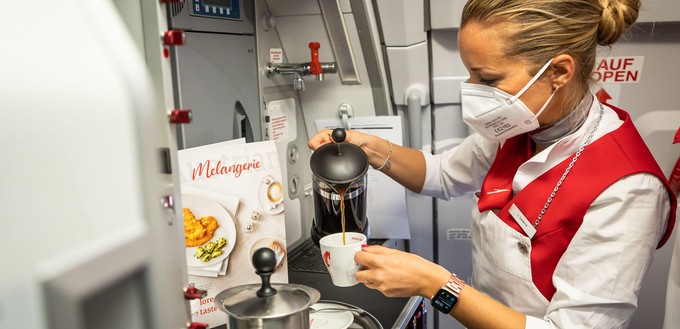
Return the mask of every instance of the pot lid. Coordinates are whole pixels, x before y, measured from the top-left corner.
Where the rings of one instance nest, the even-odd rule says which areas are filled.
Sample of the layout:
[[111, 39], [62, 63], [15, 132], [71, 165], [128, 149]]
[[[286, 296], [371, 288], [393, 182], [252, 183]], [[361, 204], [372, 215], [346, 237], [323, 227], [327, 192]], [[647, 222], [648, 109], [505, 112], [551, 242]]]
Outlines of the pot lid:
[[353, 182], [364, 175], [368, 169], [368, 157], [364, 151], [356, 145], [349, 143], [343, 143], [346, 135], [344, 129], [338, 128], [333, 130], [332, 137], [335, 142], [323, 145], [313, 152], [310, 161], [310, 166], [313, 173], [321, 179], [329, 183], [336, 184], [345, 184]]
[[257, 291], [262, 287], [258, 284], [249, 284], [228, 289], [219, 293], [216, 297], [215, 301], [215, 305], [228, 314], [240, 319], [247, 318], [269, 319], [285, 317], [302, 311], [318, 301], [320, 294], [316, 289], [296, 284], [271, 284], [278, 291], [275, 295], [267, 297], [257, 297]]
[[319, 300], [320, 294], [317, 290], [306, 286], [294, 284], [270, 284], [270, 277], [275, 272], [276, 256], [271, 249], [264, 247], [255, 251], [252, 257], [252, 262], [257, 274], [261, 277], [262, 284], [250, 284], [230, 288], [217, 294], [214, 302], [217, 307], [231, 316], [242, 319], [248, 319], [253, 318], [262, 319], [279, 318], [294, 314], [304, 310]]

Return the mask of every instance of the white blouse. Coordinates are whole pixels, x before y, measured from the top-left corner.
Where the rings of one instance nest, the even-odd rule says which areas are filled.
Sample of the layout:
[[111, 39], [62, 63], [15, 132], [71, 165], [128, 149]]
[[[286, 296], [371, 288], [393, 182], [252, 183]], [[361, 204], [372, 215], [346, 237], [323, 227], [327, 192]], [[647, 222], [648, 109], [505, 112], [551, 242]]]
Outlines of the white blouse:
[[[556, 267], [553, 277], [553, 284], [557, 290], [546, 309], [523, 310], [527, 315], [526, 328], [626, 328], [637, 306], [637, 297], [644, 275], [651, 263], [654, 251], [665, 230], [670, 210], [669, 197], [661, 180], [650, 174], [642, 173], [624, 177], [605, 190], [594, 201], [586, 213], [582, 224]], [[483, 181], [496, 155], [498, 144], [490, 142], [477, 134], [472, 134], [458, 146], [438, 156], [423, 152], [426, 160], [426, 176], [422, 194], [447, 199], [479, 191]], [[576, 152], [591, 132], [600, 113], [599, 103], [593, 100], [587, 119], [577, 131], [559, 140], [520, 166], [513, 182], [513, 192], [517, 193], [537, 177]], [[605, 106], [602, 120], [593, 137], [593, 141], [623, 124], [614, 111]], [[517, 296], [517, 300], [536, 296]], [[623, 236], [626, 240], [611, 240]], [[542, 204], [546, 200], [536, 200]]]

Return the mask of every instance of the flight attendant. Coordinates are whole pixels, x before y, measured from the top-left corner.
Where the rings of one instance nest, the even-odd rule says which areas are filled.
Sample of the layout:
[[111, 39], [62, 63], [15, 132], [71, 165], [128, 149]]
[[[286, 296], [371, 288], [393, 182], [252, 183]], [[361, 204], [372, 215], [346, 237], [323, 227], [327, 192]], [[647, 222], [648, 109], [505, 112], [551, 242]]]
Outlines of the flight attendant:
[[[375, 136], [349, 130], [346, 140], [361, 147], [368, 155], [370, 164], [413, 191], [445, 199], [473, 193], [477, 201], [472, 226], [473, 281], [467, 283], [445, 268], [412, 254], [378, 246], [366, 247], [354, 257], [363, 268], [356, 275], [356, 279], [388, 296], [425, 296], [437, 310], [451, 315], [468, 328], [626, 328], [637, 306], [637, 297], [655, 249], [663, 245], [671, 234], [677, 204], [663, 174], [625, 111], [600, 102], [590, 91], [597, 47], [612, 45], [636, 21], [640, 4], [639, 0], [471, 0], [464, 6], [458, 41], [461, 58], [471, 77], [461, 87], [463, 120], [477, 131], [452, 150], [436, 155], [396, 145]], [[322, 131], [308, 142], [312, 150], [331, 141], [329, 131]]]

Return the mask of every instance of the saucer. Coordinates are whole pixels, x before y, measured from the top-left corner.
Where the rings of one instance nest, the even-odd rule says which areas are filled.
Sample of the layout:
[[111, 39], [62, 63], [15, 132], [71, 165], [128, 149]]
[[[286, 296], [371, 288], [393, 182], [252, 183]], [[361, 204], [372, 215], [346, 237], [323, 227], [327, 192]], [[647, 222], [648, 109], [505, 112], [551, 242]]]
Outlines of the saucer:
[[[268, 199], [267, 194], [267, 190], [270, 184], [277, 182], [281, 184], [282, 183], [270, 175], [266, 175], [261, 181], [258, 190], [258, 200], [263, 211], [266, 213], [273, 215], [281, 213], [284, 209], [284, 202], [279, 202], [278, 204], [274, 204]], [[280, 186], [283, 188], [283, 185]]]
[[[310, 311], [310, 329], [346, 329], [353, 323], [354, 319], [353, 313], [349, 311], [337, 311], [336, 309], [344, 307], [334, 304], [322, 303], [317, 303], [311, 306], [312, 309], [317, 310], [317, 312]], [[325, 312], [321, 310], [328, 308], [334, 309], [334, 310]]]

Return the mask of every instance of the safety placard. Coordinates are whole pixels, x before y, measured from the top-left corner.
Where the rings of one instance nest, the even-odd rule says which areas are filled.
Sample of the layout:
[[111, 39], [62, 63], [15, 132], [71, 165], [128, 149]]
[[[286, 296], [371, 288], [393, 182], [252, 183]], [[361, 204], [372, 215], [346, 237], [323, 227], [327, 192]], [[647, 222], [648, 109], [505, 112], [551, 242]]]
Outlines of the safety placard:
[[296, 139], [297, 133], [297, 127], [295, 119], [295, 111], [296, 107], [295, 102], [291, 97], [287, 99], [275, 100], [270, 102], [266, 105], [269, 115], [268, 129], [265, 133], [271, 135], [267, 138], [278, 142], [285, 142]]
[[281, 48], [270, 48], [269, 53], [269, 59], [270, 63], [275, 64], [279, 64], [283, 63], [283, 52]]
[[627, 83], [638, 83], [641, 79], [644, 60], [644, 56], [623, 56], [621, 57], [607, 57], [597, 59], [594, 72], [593, 77], [597, 82], [604, 83], [622, 84]]

